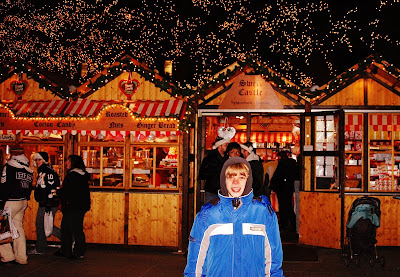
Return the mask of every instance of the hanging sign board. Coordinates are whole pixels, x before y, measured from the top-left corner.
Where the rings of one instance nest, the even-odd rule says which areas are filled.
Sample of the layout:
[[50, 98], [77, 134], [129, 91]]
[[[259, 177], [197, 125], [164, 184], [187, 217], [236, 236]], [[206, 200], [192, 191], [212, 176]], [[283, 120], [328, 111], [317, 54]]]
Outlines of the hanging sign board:
[[218, 108], [220, 109], [284, 109], [283, 105], [269, 82], [265, 81], [260, 75], [250, 75], [240, 74], [236, 79], [232, 86], [229, 90], [225, 92], [225, 97]]
[[174, 131], [178, 130], [178, 121], [173, 118], [141, 118], [133, 117], [133, 115], [129, 109], [123, 106], [115, 105], [117, 106], [109, 106], [102, 110], [97, 117], [89, 118], [74, 118], [70, 117], [62, 118], [24, 118], [12, 117], [12, 113], [8, 109], [0, 107], [0, 130], [64, 130], [68, 131], [73, 130], [95, 130], [118, 131]]

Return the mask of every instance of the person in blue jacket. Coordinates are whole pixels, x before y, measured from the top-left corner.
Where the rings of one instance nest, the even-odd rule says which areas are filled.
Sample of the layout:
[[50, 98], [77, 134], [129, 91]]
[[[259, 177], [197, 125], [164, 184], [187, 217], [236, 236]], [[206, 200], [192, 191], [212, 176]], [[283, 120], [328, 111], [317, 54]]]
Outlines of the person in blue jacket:
[[220, 177], [221, 188], [218, 193], [219, 198], [204, 205], [196, 217], [190, 235], [187, 262], [184, 272], [184, 276], [283, 276], [282, 264], [283, 254], [277, 217], [269, 201], [264, 195], [253, 199], [252, 180], [252, 174], [250, 165], [245, 159], [238, 157], [232, 157], [224, 163]]

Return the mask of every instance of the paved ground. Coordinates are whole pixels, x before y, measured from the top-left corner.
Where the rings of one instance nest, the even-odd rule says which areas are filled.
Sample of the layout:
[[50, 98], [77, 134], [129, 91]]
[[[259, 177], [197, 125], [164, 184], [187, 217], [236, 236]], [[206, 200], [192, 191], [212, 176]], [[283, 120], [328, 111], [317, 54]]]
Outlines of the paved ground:
[[[179, 254], [175, 254], [168, 251], [141, 249], [131, 247], [115, 246], [89, 245], [86, 257], [82, 260], [70, 260], [51, 255], [59, 249], [51, 248], [45, 256], [29, 255], [28, 265], [7, 264], [0, 267], [0, 276], [50, 276], [54, 277], [69, 276], [135, 276], [142, 277], [155, 276], [160, 277], [181, 276], [186, 262], [186, 256]], [[285, 276], [319, 276], [323, 277], [336, 276], [344, 277], [349, 276], [375, 276], [396, 277], [400, 276], [400, 247], [384, 247], [378, 248], [379, 254], [384, 256], [387, 264], [382, 268], [379, 264], [372, 267], [366, 261], [362, 260], [359, 266], [352, 264], [347, 268], [341, 260], [340, 251], [331, 249], [319, 248], [299, 245], [295, 243], [284, 243], [284, 253], [286, 257], [283, 266]], [[313, 258], [309, 253], [317, 253], [314, 261], [306, 261]], [[295, 250], [301, 253], [288, 253]]]

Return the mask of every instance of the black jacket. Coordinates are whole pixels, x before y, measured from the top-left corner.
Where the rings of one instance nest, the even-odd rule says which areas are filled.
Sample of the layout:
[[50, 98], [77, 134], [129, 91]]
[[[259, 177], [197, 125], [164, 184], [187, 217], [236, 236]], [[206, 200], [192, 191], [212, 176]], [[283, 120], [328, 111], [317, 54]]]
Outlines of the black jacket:
[[294, 192], [294, 182], [297, 176], [297, 165], [295, 160], [290, 158], [280, 160], [272, 178], [270, 188], [278, 194], [280, 193], [291, 194]]
[[89, 185], [90, 176], [87, 172], [76, 168], [69, 171], [66, 176], [64, 180], [61, 188], [58, 193], [61, 198], [61, 208], [62, 212], [69, 210], [73, 210], [86, 211], [90, 210], [90, 203], [91, 205]]
[[253, 160], [249, 161], [249, 163], [251, 167], [253, 179], [253, 186], [254, 196], [266, 195], [267, 191], [265, 187], [264, 189], [263, 183], [264, 171], [262, 163], [263, 162], [259, 159], [260, 160]]
[[33, 175], [33, 171], [28, 167], [29, 160], [23, 155], [19, 155], [17, 156], [12, 156], [10, 160], [4, 165], [2, 169], [2, 173], [0, 183], [0, 201], [4, 202], [8, 201], [29, 200], [32, 187]]
[[219, 154], [218, 149], [214, 149], [204, 158], [201, 164], [199, 172], [199, 177], [201, 180], [205, 180], [205, 191], [212, 193], [217, 194], [220, 187], [220, 175], [223, 165], [226, 160], [227, 159]]
[[52, 192], [56, 192], [57, 188], [59, 189], [60, 185], [60, 179], [58, 175], [50, 164], [43, 163], [38, 169], [38, 177], [34, 194], [36, 200], [39, 204], [40, 207], [56, 207], [59, 205], [60, 201], [59, 197]]

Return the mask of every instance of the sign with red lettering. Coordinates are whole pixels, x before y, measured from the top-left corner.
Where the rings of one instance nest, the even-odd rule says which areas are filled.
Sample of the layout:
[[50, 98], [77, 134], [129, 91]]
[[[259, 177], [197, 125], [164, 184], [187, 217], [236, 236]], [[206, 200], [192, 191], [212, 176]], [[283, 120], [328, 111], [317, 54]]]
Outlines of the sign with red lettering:
[[260, 75], [250, 75], [240, 74], [236, 79], [232, 86], [229, 90], [224, 93], [225, 97], [221, 103], [218, 109], [248, 109], [252, 110], [257, 109], [283, 109], [284, 107], [276, 93], [269, 82], [265, 81]]
[[179, 128], [177, 119], [173, 118], [163, 118], [155, 119], [134, 117], [129, 109], [121, 105], [112, 105], [103, 109], [97, 117], [89, 118], [75, 118], [71, 117], [61, 118], [63, 117], [55, 118], [48, 117], [44, 118], [25, 118], [13, 117], [9, 110], [3, 107], [0, 107], [0, 130], [45, 130], [49, 131], [56, 130], [62, 131], [83, 130], [92, 131], [90, 130], [107, 131], [177, 131]]

